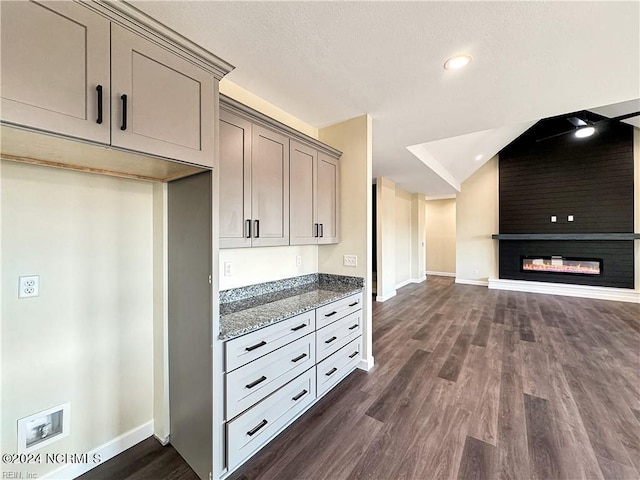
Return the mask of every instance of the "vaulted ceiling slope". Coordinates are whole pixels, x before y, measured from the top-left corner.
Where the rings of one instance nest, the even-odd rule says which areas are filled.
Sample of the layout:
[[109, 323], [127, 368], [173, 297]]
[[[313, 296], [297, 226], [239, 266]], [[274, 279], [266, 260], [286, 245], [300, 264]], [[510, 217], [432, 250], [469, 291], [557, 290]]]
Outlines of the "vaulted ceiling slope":
[[[453, 139], [435, 150], [448, 152], [448, 160], [437, 160], [451, 177], [464, 177], [473, 166], [475, 153], [461, 147], [455, 137], [482, 131], [504, 141], [538, 119], [630, 100], [640, 96], [640, 2], [550, 2], [290, 2], [132, 1], [133, 5], [236, 66], [228, 79], [318, 128], [366, 113], [373, 117], [374, 176], [388, 176], [406, 190], [436, 196], [455, 192], [454, 186], [406, 148], [444, 139]], [[470, 65], [462, 71], [445, 71], [442, 64], [449, 56], [462, 51], [474, 57]], [[479, 133], [469, 144], [483, 140]]]

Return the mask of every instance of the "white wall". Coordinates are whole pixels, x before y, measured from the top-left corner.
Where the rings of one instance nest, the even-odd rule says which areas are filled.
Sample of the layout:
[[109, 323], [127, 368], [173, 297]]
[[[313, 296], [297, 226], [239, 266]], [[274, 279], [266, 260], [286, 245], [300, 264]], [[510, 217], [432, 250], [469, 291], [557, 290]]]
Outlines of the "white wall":
[[400, 288], [410, 282], [411, 278], [412, 248], [412, 218], [411, 211], [412, 203], [411, 194], [396, 187], [395, 196], [395, 253], [396, 257], [395, 262], [396, 267], [395, 278], [396, 288]]
[[488, 161], [470, 177], [462, 183], [460, 192], [456, 198], [456, 282], [488, 285], [488, 278], [497, 278], [498, 242], [492, 239], [491, 235], [498, 232], [498, 160], [497, 156]]
[[[372, 281], [372, 194], [371, 190], [372, 178], [372, 119], [367, 114], [353, 119], [323, 128], [319, 130], [319, 140], [344, 152], [339, 162], [340, 170], [340, 217], [340, 244], [318, 246], [318, 271], [325, 273], [364, 277], [365, 281], [363, 314], [365, 318], [365, 327], [363, 333], [364, 344], [363, 361], [359, 368], [368, 369], [373, 368], [372, 335], [371, 287]], [[343, 266], [343, 258], [345, 254], [358, 256], [357, 267]]]
[[[16, 422], [20, 418], [65, 402], [71, 403], [71, 427], [69, 436], [45, 448], [41, 452], [85, 453], [132, 429], [151, 422], [153, 417], [153, 191], [150, 183], [2, 161], [0, 165], [1, 193], [1, 317], [2, 453], [16, 452]], [[40, 297], [17, 299], [18, 275], [40, 275]], [[44, 463], [12, 466], [11, 470], [34, 472], [39, 476], [59, 466]]]
[[396, 216], [395, 199], [395, 183], [388, 179], [379, 176], [376, 181], [377, 223], [377, 279], [376, 283], [377, 291], [376, 301], [383, 301], [396, 295], [396, 248], [395, 244], [396, 238], [395, 231], [396, 225], [395, 214]]
[[426, 264], [425, 260], [426, 230], [426, 213], [425, 215], [426, 205], [424, 195], [420, 194], [413, 194], [412, 199], [411, 216], [412, 214], [411, 229], [412, 227], [411, 240], [412, 250], [411, 277], [413, 281], [421, 281], [425, 279], [425, 268]]
[[441, 200], [431, 200], [426, 202], [426, 265], [428, 274], [443, 274], [455, 276], [456, 268], [456, 199], [443, 199]]

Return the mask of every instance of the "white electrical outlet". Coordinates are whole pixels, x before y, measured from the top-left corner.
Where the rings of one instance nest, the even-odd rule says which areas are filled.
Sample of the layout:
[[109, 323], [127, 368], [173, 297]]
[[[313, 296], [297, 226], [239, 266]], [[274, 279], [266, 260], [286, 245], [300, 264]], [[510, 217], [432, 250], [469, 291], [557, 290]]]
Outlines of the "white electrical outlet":
[[299, 255], [297, 255], [296, 258], [296, 266], [301, 266], [302, 264], [302, 257]]
[[357, 265], [357, 256], [355, 255], [344, 255], [343, 258], [343, 265], [346, 266], [356, 267]]
[[225, 262], [224, 263], [224, 276], [232, 276], [233, 274], [233, 264], [231, 261], [227, 261]]
[[39, 296], [39, 276], [35, 275], [36, 276], [19, 276], [19, 287], [18, 298], [24, 298], [35, 297]]

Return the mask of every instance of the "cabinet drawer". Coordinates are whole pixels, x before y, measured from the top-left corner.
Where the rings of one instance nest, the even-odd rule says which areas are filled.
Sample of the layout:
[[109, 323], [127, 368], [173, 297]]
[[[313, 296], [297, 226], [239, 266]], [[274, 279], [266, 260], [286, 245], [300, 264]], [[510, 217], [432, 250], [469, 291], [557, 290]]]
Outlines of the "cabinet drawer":
[[322, 360], [340, 349], [358, 337], [362, 334], [362, 309], [346, 316], [324, 328], [320, 330], [316, 333], [316, 356], [318, 361]]
[[245, 459], [264, 445], [303, 410], [316, 399], [316, 387], [315, 382], [316, 368], [312, 368], [282, 388], [262, 402], [227, 424], [227, 458], [229, 471], [233, 469]]
[[314, 311], [310, 311], [237, 338], [225, 342], [225, 358], [226, 372], [229, 372], [271, 352], [315, 330], [315, 318]]
[[321, 307], [316, 310], [316, 325], [318, 329], [330, 324], [339, 319], [362, 308], [362, 293], [358, 293]]
[[315, 335], [311, 334], [306, 336], [230, 373], [226, 374], [226, 420], [231, 419], [269, 395], [282, 386], [311, 367], [315, 364]]
[[362, 338], [361, 336], [321, 362], [317, 366], [317, 395], [321, 396], [329, 390], [356, 367], [362, 357]]

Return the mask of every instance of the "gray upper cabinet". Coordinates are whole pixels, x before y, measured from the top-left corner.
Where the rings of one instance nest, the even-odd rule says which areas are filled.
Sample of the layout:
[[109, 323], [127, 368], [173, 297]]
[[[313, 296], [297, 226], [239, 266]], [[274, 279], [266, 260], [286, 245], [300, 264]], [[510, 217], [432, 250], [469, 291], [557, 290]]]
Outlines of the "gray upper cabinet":
[[110, 52], [109, 35], [110, 21], [73, 2], [32, 2], [2, 1], [0, 5], [2, 58], [1, 81], [1, 110], [2, 120], [8, 123], [22, 125], [106, 144], [110, 143]]
[[338, 210], [339, 202], [339, 170], [338, 159], [304, 144], [291, 140], [291, 194], [290, 222], [291, 230], [291, 245], [318, 244], [339, 243], [339, 214]]
[[219, 160], [220, 248], [335, 243], [339, 242], [339, 152], [221, 94], [219, 132], [220, 156]]
[[214, 79], [212, 75], [178, 56], [117, 25], [111, 25], [112, 67], [112, 145], [210, 167], [213, 167], [214, 93]]
[[176, 34], [142, 17], [129, 20], [122, 15], [126, 5], [101, 3], [3, 1], [1, 20], [2, 59], [1, 112], [3, 122], [90, 141], [209, 168], [213, 168], [215, 109], [217, 80], [231, 67], [194, 44], [183, 46], [179, 43], [187, 40], [162, 37]]
[[219, 175], [220, 179], [219, 186], [219, 243], [221, 248], [246, 247], [251, 247], [251, 226], [252, 222], [251, 209], [251, 134], [252, 126], [250, 122], [221, 108], [219, 127]]
[[252, 134], [252, 164], [251, 173], [252, 195], [252, 246], [268, 246], [289, 245], [289, 138], [257, 125], [253, 125]]
[[319, 232], [317, 217], [317, 205], [316, 196], [317, 192], [316, 181], [316, 175], [318, 155], [317, 150], [291, 139], [290, 149], [290, 245], [316, 244]]
[[318, 237], [318, 244], [330, 244], [339, 242], [339, 227], [340, 223], [339, 208], [340, 202], [339, 197], [340, 185], [340, 181], [338, 159], [330, 156], [322, 152], [319, 152], [317, 165], [317, 220], [320, 230]]

